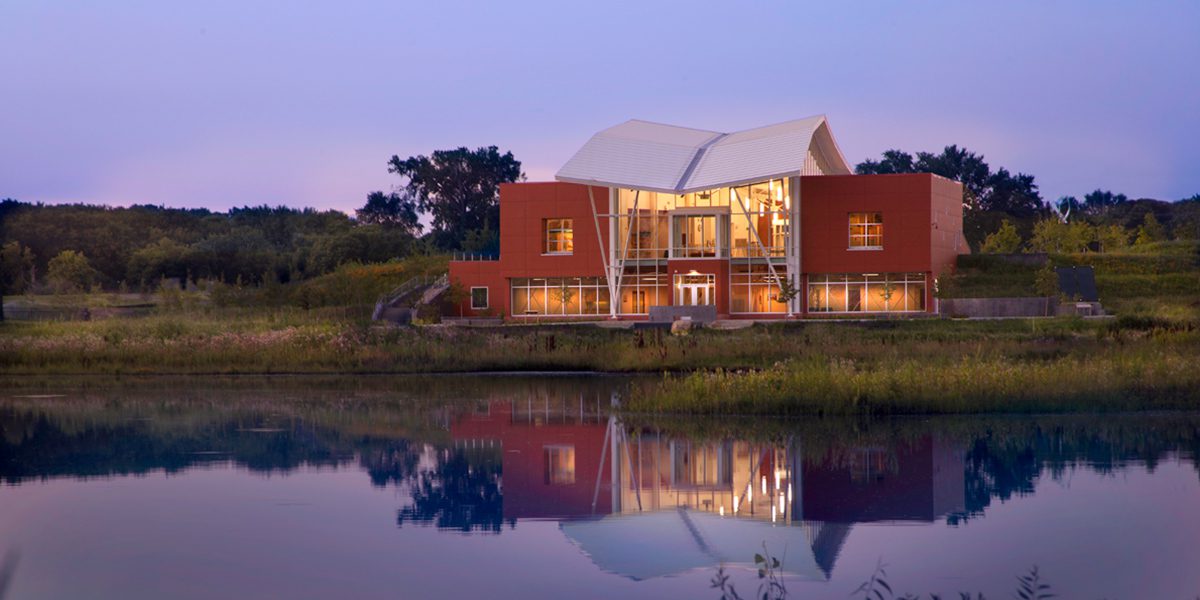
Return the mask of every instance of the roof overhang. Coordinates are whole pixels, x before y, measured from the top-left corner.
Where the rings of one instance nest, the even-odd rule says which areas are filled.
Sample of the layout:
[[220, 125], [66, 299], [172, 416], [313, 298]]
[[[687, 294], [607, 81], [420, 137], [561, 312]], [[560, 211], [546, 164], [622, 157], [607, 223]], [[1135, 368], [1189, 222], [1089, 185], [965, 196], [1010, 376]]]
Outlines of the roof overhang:
[[740, 185], [783, 177], [797, 176], [817, 169], [826, 174], [847, 174], [851, 171], [832, 135], [826, 117], [820, 115], [732, 133], [723, 133], [634, 120], [611, 127], [595, 134], [556, 174], [555, 180], [596, 186], [628, 188], [675, 194]]

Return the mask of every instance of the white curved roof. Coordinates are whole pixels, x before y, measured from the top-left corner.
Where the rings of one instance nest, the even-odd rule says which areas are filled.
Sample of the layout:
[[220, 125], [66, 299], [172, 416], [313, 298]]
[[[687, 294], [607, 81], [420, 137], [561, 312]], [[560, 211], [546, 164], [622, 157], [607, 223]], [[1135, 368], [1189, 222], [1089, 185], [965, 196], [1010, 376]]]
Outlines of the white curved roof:
[[847, 174], [851, 172], [834, 140], [825, 117], [819, 115], [802, 119], [731, 133], [725, 133], [633, 120], [603, 130], [593, 136], [556, 174], [556, 180], [610, 187], [620, 187], [672, 193], [681, 193], [760, 181], [771, 178], [807, 174]]

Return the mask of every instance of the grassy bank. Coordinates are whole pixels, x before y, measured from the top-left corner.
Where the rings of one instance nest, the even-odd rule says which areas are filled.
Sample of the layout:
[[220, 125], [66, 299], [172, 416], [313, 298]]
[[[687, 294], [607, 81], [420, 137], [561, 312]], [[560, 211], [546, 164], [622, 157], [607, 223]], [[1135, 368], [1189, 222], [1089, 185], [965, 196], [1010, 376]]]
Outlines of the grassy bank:
[[[12, 374], [135, 373], [353, 373], [372, 372], [405, 373], [516, 370], [585, 370], [636, 372], [687, 371], [699, 369], [766, 369], [779, 362], [814, 357], [884, 360], [921, 353], [956, 357], [990, 347], [1012, 353], [1054, 353], [1081, 344], [1093, 345], [1106, 326], [1079, 320], [964, 322], [926, 320], [865, 323], [801, 323], [755, 327], [739, 331], [701, 331], [685, 337], [673, 337], [661, 331], [606, 330], [588, 326], [523, 326], [477, 329], [446, 327], [395, 328], [318, 310], [223, 309], [158, 315], [142, 318], [65, 322], [11, 322], [0, 325], [0, 372]], [[1156, 328], [1154, 321], [1130, 326]]]
[[[585, 325], [533, 325], [475, 329], [434, 326], [401, 329], [369, 322], [370, 300], [399, 279], [444, 268], [443, 258], [374, 267], [350, 267], [283, 291], [220, 289], [155, 297], [151, 316], [64, 322], [11, 322], [0, 324], [0, 375], [138, 374], [443, 373], [478, 371], [593, 371], [671, 374], [634, 394], [627, 407], [642, 413], [748, 414], [887, 414], [969, 412], [1023, 412], [1200, 408], [1200, 271], [1190, 253], [1195, 247], [1160, 255], [1094, 256], [1104, 306], [1117, 309], [1118, 318], [1104, 321], [1072, 318], [988, 321], [883, 319], [870, 322], [800, 322], [760, 325], [737, 331], [700, 331], [678, 338], [661, 331], [608, 330]], [[981, 257], [969, 257], [946, 286], [959, 294], [1021, 295], [1036, 278], [1038, 268]], [[1011, 284], [1011, 293], [989, 292], [999, 281]], [[363, 292], [362, 281], [373, 281], [376, 287]], [[1059, 255], [1054, 263], [1075, 259]]]

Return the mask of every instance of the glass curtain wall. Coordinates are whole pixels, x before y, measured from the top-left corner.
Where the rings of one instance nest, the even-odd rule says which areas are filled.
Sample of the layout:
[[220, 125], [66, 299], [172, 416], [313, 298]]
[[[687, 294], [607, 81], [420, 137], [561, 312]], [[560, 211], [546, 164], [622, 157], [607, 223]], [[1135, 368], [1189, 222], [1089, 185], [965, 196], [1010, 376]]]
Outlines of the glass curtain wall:
[[751, 263], [742, 261], [730, 265], [730, 312], [735, 313], [787, 313], [787, 303], [778, 301], [780, 291], [776, 277], [786, 278], [788, 274], [786, 265], [776, 264], [774, 277], [765, 262]]
[[734, 188], [722, 188], [678, 195], [625, 189], [617, 190], [614, 216], [617, 265], [624, 270], [618, 307], [621, 314], [646, 314], [649, 306], [669, 304], [671, 299], [665, 264], [668, 258], [731, 258], [731, 280], [717, 283], [719, 287], [729, 286], [732, 313], [786, 313], [787, 304], [777, 301], [779, 283], [772, 279], [770, 263], [778, 277], [787, 277], [786, 259], [790, 233], [790, 192], [788, 179], [782, 178]]
[[808, 289], [808, 312], [852, 313], [857, 312], [918, 312], [926, 310], [925, 297], [925, 275], [921, 273], [887, 273], [883, 274], [815, 274], [809, 276]]
[[610, 296], [608, 286], [601, 277], [569, 277], [567, 278], [515, 278], [511, 280], [512, 307], [512, 317], [541, 316], [582, 316], [607, 315], [610, 311]]
[[[731, 250], [730, 309], [732, 313], [787, 313], [787, 302], [778, 302], [779, 278], [787, 278], [786, 256], [790, 232], [791, 199], [788, 179], [776, 179], [761, 183], [737, 187], [732, 190], [740, 201], [734, 201], [731, 206], [730, 227]], [[772, 266], [776, 275], [771, 275]]]
[[617, 266], [622, 274], [618, 294], [617, 312], [624, 315], [647, 314], [650, 306], [670, 305], [670, 290], [667, 272], [667, 261], [670, 250], [670, 212], [683, 200], [680, 195], [620, 189], [617, 195], [617, 210], [614, 218]]

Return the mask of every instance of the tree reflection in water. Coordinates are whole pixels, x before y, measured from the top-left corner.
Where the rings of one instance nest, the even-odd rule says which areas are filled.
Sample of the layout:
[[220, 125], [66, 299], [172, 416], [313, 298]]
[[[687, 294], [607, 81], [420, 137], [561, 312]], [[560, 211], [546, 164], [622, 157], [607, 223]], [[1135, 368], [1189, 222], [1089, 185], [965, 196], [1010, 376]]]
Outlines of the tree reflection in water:
[[[409, 498], [397, 509], [396, 525], [422, 524], [452, 531], [498, 533], [525, 517], [578, 517], [586, 514], [561, 511], [564, 501], [605, 509], [606, 493], [592, 494], [597, 472], [588, 453], [599, 455], [606, 419], [596, 419], [595, 402], [585, 411], [583, 397], [606, 404], [609, 392], [627, 383], [617, 381], [507, 379], [473, 383], [469, 392], [417, 385], [412, 393], [398, 393], [389, 385], [380, 390], [226, 389], [212, 391], [110, 390], [60, 400], [0, 398], [0, 481], [12, 484], [58, 477], [103, 478], [159, 471], [177, 472], [199, 465], [227, 462], [255, 472], [288, 472], [304, 466], [361, 467], [373, 486], [399, 486]], [[979, 516], [995, 501], [1032, 493], [1039, 477], [1061, 478], [1077, 467], [1110, 474], [1136, 462], [1151, 470], [1163, 457], [1178, 456], [1193, 465], [1200, 448], [1200, 419], [1193, 415], [977, 417], [872, 421], [804, 420], [624, 420], [622, 440], [657, 440], [699, 446], [743, 441], [764, 446], [795, 439], [814, 481], [846, 471], [854, 486], [874, 485], [853, 477], [865, 465], [873, 475], [904, 476], [895, 470], [896, 457], [932, 438], [961, 457], [962, 484], [961, 509], [943, 515], [951, 526]], [[508, 446], [472, 447], [455, 443], [455, 426], [470, 421], [469, 438], [487, 440], [490, 426], [503, 429], [510, 440], [529, 441], [552, 429], [572, 442], [570, 484], [587, 489], [575, 498], [562, 481], [545, 479], [539, 465], [505, 475]], [[828, 518], [815, 543], [836, 548], [836, 529], [846, 522]], [[541, 461], [543, 442], [530, 442], [525, 461]], [[507, 517], [505, 491], [510, 494]], [[830, 493], [811, 489], [806, 494]]]

